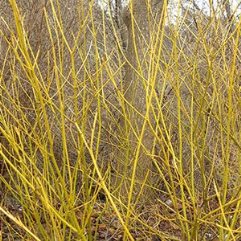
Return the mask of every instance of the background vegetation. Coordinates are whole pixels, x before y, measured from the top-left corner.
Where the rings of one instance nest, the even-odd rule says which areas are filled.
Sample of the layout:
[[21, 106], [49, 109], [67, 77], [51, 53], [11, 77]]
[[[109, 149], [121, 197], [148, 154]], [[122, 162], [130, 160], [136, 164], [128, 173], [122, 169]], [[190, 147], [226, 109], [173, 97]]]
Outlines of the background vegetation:
[[2, 240], [198, 240], [241, 240], [241, 187], [240, 183], [241, 165], [241, 122], [240, 37], [241, 23], [237, 11], [229, 1], [221, 1], [219, 6], [211, 5], [208, 12], [203, 11], [196, 2], [180, 1], [172, 12], [175, 2], [159, 1], [133, 0], [125, 7], [121, 0], [109, 1], [103, 8], [96, 1], [75, 0], [10, 0], [1, 2], [0, 11], [0, 160], [0, 236]]

